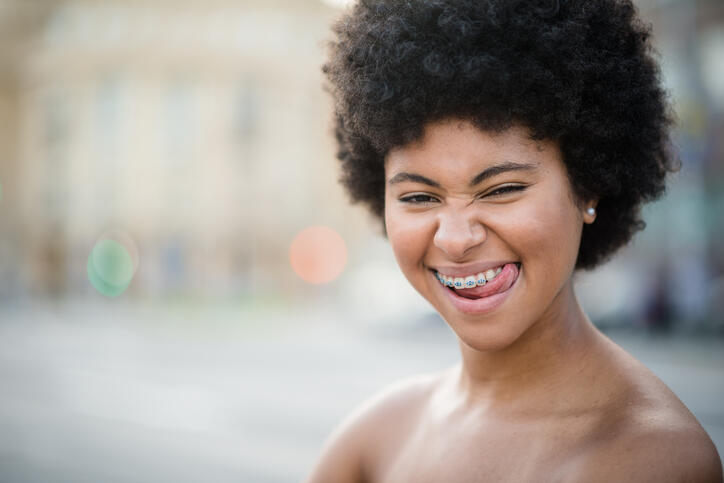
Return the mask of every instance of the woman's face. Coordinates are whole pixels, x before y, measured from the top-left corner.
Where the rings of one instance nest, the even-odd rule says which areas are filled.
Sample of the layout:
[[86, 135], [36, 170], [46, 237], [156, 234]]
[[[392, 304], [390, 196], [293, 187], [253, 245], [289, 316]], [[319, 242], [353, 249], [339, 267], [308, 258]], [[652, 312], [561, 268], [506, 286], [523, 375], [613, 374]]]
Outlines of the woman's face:
[[[500, 133], [483, 132], [467, 121], [449, 120], [428, 125], [421, 140], [390, 151], [385, 164], [386, 189], [385, 218], [388, 236], [399, 265], [409, 281], [437, 310], [462, 340], [480, 351], [506, 348], [540, 320], [556, 321], [567, 310], [565, 292], [569, 289], [577, 255], [583, 222], [593, 221], [575, 201], [557, 143], [547, 141], [532, 141], [524, 128], [514, 127]], [[456, 289], [445, 286], [438, 278], [449, 284], [472, 285], [472, 288]]]

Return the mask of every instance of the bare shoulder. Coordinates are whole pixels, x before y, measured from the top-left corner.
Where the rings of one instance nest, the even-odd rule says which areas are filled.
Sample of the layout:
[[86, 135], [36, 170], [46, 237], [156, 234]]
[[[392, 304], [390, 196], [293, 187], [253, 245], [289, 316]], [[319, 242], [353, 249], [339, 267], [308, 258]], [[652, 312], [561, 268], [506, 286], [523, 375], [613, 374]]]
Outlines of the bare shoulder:
[[672, 391], [651, 372], [635, 359], [623, 357], [611, 369], [620, 371], [616, 377], [621, 381], [618, 401], [605, 412], [590, 443], [585, 445], [575, 462], [575, 466], [569, 474], [573, 481], [691, 482], [722, 482], [722, 464], [715, 446], [697, 420]]
[[362, 482], [368, 480], [366, 476], [379, 454], [384, 454], [387, 446], [394, 445], [412, 426], [420, 410], [444, 373], [440, 372], [410, 377], [387, 386], [359, 405], [333, 430], [324, 445], [320, 457], [306, 482], [311, 483], [331, 483]]
[[653, 482], [722, 482], [722, 466], [717, 450], [704, 430], [696, 423], [666, 412], [653, 412], [647, 414], [641, 413], [624, 422], [625, 426], [617, 425], [604, 435], [578, 459], [575, 470], [569, 473], [573, 481], [607, 482], [612, 481]]

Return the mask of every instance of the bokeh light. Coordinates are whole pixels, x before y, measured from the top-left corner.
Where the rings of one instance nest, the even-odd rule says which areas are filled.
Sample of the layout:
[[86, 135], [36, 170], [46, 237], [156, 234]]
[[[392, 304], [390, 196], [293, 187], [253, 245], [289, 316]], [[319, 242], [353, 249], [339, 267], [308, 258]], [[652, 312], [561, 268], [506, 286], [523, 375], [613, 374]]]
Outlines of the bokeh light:
[[347, 252], [346, 245], [342, 237], [333, 229], [323, 226], [311, 226], [299, 232], [292, 241], [290, 248], [290, 262], [293, 269], [298, 276], [307, 282], [314, 284], [322, 284], [330, 282], [337, 278], [343, 270], [347, 261]]
[[88, 258], [87, 265], [87, 270], [89, 281], [98, 292], [109, 297], [115, 297], [123, 293], [129, 285], [138, 267], [138, 251], [136, 245], [131, 238], [121, 231], [114, 230], [104, 233], [95, 244]]
[[349, 7], [354, 4], [354, 0], [324, 0], [325, 3], [333, 7], [338, 8], [345, 8]]

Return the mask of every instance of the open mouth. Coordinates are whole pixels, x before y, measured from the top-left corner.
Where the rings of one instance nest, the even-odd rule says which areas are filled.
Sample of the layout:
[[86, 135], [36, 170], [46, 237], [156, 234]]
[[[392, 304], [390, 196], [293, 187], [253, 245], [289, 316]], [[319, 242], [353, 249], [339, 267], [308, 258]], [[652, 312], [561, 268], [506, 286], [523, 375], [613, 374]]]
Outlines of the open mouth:
[[470, 300], [477, 300], [507, 291], [517, 279], [521, 266], [519, 262], [505, 264], [499, 267], [476, 274], [472, 274], [462, 277], [457, 277], [447, 276], [433, 271], [436, 278], [444, 287], [458, 297]]

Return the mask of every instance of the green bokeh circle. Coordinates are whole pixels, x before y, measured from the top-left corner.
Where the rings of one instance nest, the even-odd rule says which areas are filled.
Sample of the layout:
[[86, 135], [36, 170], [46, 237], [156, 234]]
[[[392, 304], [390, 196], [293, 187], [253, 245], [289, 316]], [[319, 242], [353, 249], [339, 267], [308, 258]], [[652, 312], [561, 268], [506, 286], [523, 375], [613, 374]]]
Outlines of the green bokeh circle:
[[124, 292], [128, 285], [117, 287], [109, 284], [99, 277], [92, 264], [91, 257], [89, 257], [87, 267], [87, 269], [89, 280], [95, 289], [102, 294], [111, 297], [115, 297]]
[[133, 261], [127, 249], [121, 244], [111, 239], [105, 239], [97, 242], [88, 258], [87, 269], [89, 280], [97, 291], [109, 297], [114, 297], [123, 293], [130, 283], [134, 274]]

